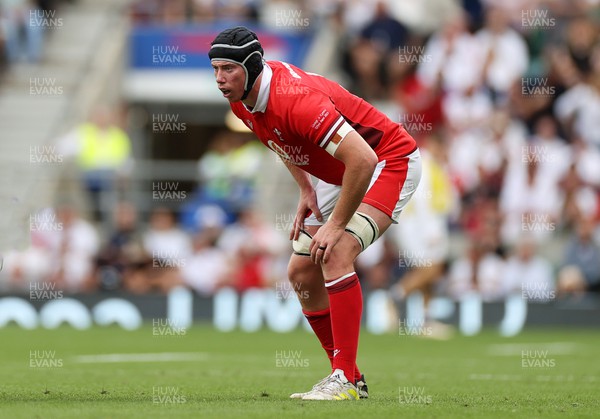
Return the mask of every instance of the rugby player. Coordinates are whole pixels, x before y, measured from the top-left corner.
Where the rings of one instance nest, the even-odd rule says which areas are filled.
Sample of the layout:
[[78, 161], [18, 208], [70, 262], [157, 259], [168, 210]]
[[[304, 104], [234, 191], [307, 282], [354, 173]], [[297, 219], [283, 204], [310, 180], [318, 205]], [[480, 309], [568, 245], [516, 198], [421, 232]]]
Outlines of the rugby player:
[[[288, 265], [289, 279], [297, 293], [304, 313], [331, 362], [331, 372], [307, 392], [291, 394], [292, 398], [308, 400], [349, 400], [369, 397], [366, 382], [356, 364], [363, 302], [361, 288], [354, 266], [354, 259], [385, 232], [390, 225], [397, 222], [402, 210], [416, 189], [421, 175], [420, 155], [416, 142], [399, 123], [394, 122], [371, 105], [334, 82], [284, 62], [263, 60], [263, 47], [255, 33], [242, 26], [221, 31], [211, 44], [209, 54], [218, 88], [229, 102], [233, 112], [265, 145], [280, 156], [299, 186], [300, 196], [291, 236], [294, 253]], [[310, 175], [318, 179], [314, 187]]]

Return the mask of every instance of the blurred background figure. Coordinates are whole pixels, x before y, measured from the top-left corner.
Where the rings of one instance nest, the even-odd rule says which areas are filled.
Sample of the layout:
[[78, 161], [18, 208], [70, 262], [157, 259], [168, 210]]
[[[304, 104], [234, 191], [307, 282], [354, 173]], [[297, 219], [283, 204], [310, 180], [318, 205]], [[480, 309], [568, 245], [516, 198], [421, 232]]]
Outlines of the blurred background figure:
[[78, 127], [61, 141], [59, 145], [60, 150], [66, 158], [70, 157], [75, 159], [81, 172], [82, 180], [89, 197], [94, 221], [101, 221], [110, 210], [117, 202], [120, 191], [122, 193], [125, 181], [131, 172], [132, 166], [131, 143], [127, 134], [117, 125], [115, 112], [106, 107], [99, 107], [94, 110], [89, 121]]
[[232, 266], [235, 262], [228, 257], [226, 252], [217, 246], [217, 242], [221, 233], [221, 227], [208, 227], [195, 234], [193, 238], [193, 252], [181, 272], [184, 283], [199, 294], [205, 296], [211, 296], [222, 287], [229, 286], [235, 286], [234, 282], [234, 270]]
[[508, 93], [514, 83], [519, 82], [521, 77], [525, 75], [528, 68], [529, 60], [527, 45], [521, 35], [509, 25], [509, 17], [506, 11], [499, 7], [490, 6], [486, 11], [484, 27], [479, 30], [475, 35], [480, 48], [483, 61], [482, 73], [483, 81], [490, 90], [492, 98], [496, 104], [504, 106], [507, 102]]
[[499, 301], [507, 295], [503, 283], [503, 279], [505, 264], [504, 260], [490, 249], [489, 245], [474, 240], [470, 242], [466, 255], [459, 258], [452, 263], [449, 271], [447, 288], [449, 296], [458, 301], [463, 297], [472, 293], [478, 293], [484, 301], [488, 302]]
[[391, 15], [385, 1], [376, 1], [374, 7], [374, 15], [372, 20], [367, 23], [349, 49], [349, 61], [346, 69], [352, 80], [352, 90], [356, 91], [358, 95], [366, 99], [380, 99], [386, 97], [391, 83], [391, 67], [397, 60], [398, 48], [406, 43], [408, 36], [406, 28]]
[[41, 1], [27, 0], [2, 0], [0, 3], [0, 14], [2, 22], [2, 29], [5, 50], [9, 63], [15, 63], [21, 61], [25, 61], [31, 64], [37, 64], [41, 58], [44, 32], [44, 19], [47, 18], [40, 6]]
[[69, 292], [75, 292], [90, 291], [96, 289], [92, 276], [93, 263], [100, 246], [100, 240], [97, 232], [91, 223], [81, 217], [76, 209], [69, 205], [62, 205], [57, 210], [58, 225], [62, 228], [56, 230], [51, 237], [51, 245], [50, 250], [54, 264], [54, 270], [51, 274], [49, 280], [55, 282], [59, 288]]
[[552, 264], [537, 253], [537, 245], [535, 240], [529, 236], [523, 236], [518, 241], [514, 248], [513, 253], [507, 259], [502, 281], [506, 295], [515, 293], [520, 295], [530, 301], [538, 301], [543, 302], [551, 300], [555, 297], [555, 285]]
[[275, 256], [279, 255], [284, 249], [284, 241], [281, 235], [269, 224], [264, 222], [258, 213], [247, 207], [241, 211], [236, 222], [226, 227], [218, 241], [217, 246], [224, 251], [227, 256], [233, 262], [233, 285], [239, 292], [253, 288], [264, 288], [270, 284], [268, 274], [271, 269], [271, 264], [276, 260]]
[[562, 266], [558, 274], [558, 292], [560, 296], [570, 295], [581, 296], [587, 292], [596, 292], [600, 291], [600, 247], [595, 239], [594, 235], [596, 224], [592, 218], [583, 216], [578, 219], [575, 231], [572, 236], [564, 251]]
[[111, 230], [108, 233], [103, 247], [100, 251], [97, 258], [97, 265], [96, 280], [100, 289], [110, 291], [121, 289], [123, 282], [123, 277], [128, 274], [142, 254], [143, 248], [137, 210], [133, 204], [129, 202], [120, 202], [115, 209], [113, 213]]
[[447, 156], [438, 136], [430, 136], [422, 147], [423, 172], [418, 188], [403, 214], [403, 220], [395, 231], [395, 239], [399, 250], [399, 262], [402, 272], [399, 282], [393, 286], [392, 295], [398, 299], [403, 299], [417, 290], [423, 295], [426, 306], [436, 290], [436, 285], [444, 278], [446, 266], [449, 262], [450, 218], [453, 212], [456, 213], [456, 194], [447, 170]]

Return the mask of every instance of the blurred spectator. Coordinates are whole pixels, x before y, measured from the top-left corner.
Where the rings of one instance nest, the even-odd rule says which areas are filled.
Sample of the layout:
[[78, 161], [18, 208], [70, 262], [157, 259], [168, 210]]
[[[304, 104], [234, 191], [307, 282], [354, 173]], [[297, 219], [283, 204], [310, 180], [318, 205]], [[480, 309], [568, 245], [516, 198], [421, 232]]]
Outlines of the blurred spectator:
[[489, 251], [489, 247], [483, 243], [473, 240], [470, 244], [466, 255], [461, 257], [453, 262], [450, 267], [447, 286], [449, 296], [458, 301], [464, 296], [470, 293], [478, 293], [485, 302], [497, 301], [505, 297], [505, 290], [502, 282], [505, 268], [505, 261], [496, 254]]
[[517, 80], [524, 75], [528, 67], [529, 59], [527, 46], [521, 35], [509, 26], [509, 20], [506, 12], [500, 8], [490, 7], [486, 10], [484, 27], [475, 34], [481, 53], [483, 67], [482, 74], [484, 83], [491, 90], [495, 104], [506, 105], [506, 100], [510, 89]]
[[234, 283], [235, 288], [240, 292], [251, 288], [262, 288], [269, 284], [268, 274], [271, 270], [270, 264], [274, 261], [273, 257], [281, 253], [286, 245], [281, 235], [270, 225], [262, 221], [257, 213], [248, 208], [241, 211], [236, 222], [226, 227], [217, 244], [235, 264]]
[[38, 6], [36, 1], [30, 0], [0, 0], [0, 15], [3, 19], [3, 28], [6, 50], [8, 61], [12, 63], [24, 60], [33, 64], [38, 63], [41, 57], [42, 50], [44, 26], [43, 21], [45, 17], [41, 8]]
[[390, 85], [390, 66], [398, 61], [398, 48], [406, 43], [408, 35], [406, 28], [389, 14], [385, 1], [377, 1], [373, 20], [362, 30], [358, 38], [350, 48], [350, 59], [348, 71], [354, 82], [354, 90], [362, 97], [366, 99], [380, 99], [387, 96]]
[[153, 210], [150, 216], [150, 221], [148, 230], [143, 235], [143, 245], [145, 250], [153, 259], [184, 260], [191, 254], [191, 241], [189, 236], [177, 226], [175, 216], [171, 210], [163, 207], [158, 207]]
[[229, 221], [235, 220], [235, 213], [253, 200], [256, 180], [265, 151], [260, 144], [253, 140], [248, 141], [247, 137], [223, 130], [212, 142], [210, 148], [200, 159], [198, 163], [198, 169], [200, 176], [200, 184], [199, 193], [186, 209], [184, 216], [186, 228], [196, 230], [194, 217], [199, 207], [205, 205], [219, 205], [226, 213]]
[[159, 206], [152, 211], [148, 229], [142, 236], [143, 252], [134, 246], [130, 250], [129, 257], [130, 263], [123, 276], [125, 290], [138, 294], [153, 292], [166, 293], [174, 287], [183, 284], [181, 271], [189, 262], [192, 250], [191, 238], [177, 226], [175, 216], [171, 210]]
[[459, 94], [469, 89], [476, 92], [481, 83], [481, 71], [480, 64], [483, 58], [476, 39], [468, 30], [467, 19], [463, 13], [453, 17], [448, 17], [442, 28], [431, 36], [424, 50], [424, 55], [426, 59], [419, 63], [418, 74], [421, 81], [430, 88], [440, 89], [449, 93]]
[[600, 46], [595, 49], [592, 61], [592, 70], [588, 73], [583, 82], [575, 85], [569, 89], [556, 100], [555, 105], [555, 111], [556, 115], [563, 125], [570, 138], [579, 137], [590, 144], [600, 149]]
[[309, 8], [305, 7], [304, 1], [284, 0], [271, 0], [264, 3], [260, 9], [260, 23], [266, 28], [277, 31], [295, 31], [309, 28], [311, 23], [312, 18], [311, 13]]
[[528, 231], [540, 242], [556, 232], [556, 225], [561, 213], [562, 203], [557, 179], [546, 175], [542, 170], [542, 162], [546, 157], [543, 150], [527, 148], [522, 150], [523, 163], [510, 165], [507, 171], [502, 188], [500, 203], [505, 219], [502, 228], [503, 241], [507, 244], [514, 244], [522, 232]]
[[592, 71], [592, 62], [594, 51], [599, 46], [599, 35], [597, 26], [589, 17], [583, 16], [578, 16], [568, 22], [565, 33], [558, 44], [551, 47], [550, 62], [557, 72], [561, 79], [562, 83], [570, 87], [585, 80]]
[[97, 232], [89, 222], [80, 217], [76, 209], [69, 205], [62, 205], [57, 210], [57, 229], [47, 236], [50, 240], [50, 252], [53, 262], [53, 270], [50, 274], [49, 280], [55, 282], [58, 288], [70, 292], [90, 291], [96, 288], [92, 276], [94, 261], [100, 246], [100, 242]]
[[122, 202], [117, 205], [113, 215], [113, 230], [109, 235], [106, 243], [98, 255], [97, 264], [98, 268], [97, 275], [97, 280], [101, 289], [108, 290], [114, 290], [121, 287], [124, 275], [132, 268], [132, 265], [140, 259], [141, 252], [143, 252], [141, 235], [138, 228], [138, 216], [136, 208], [133, 204], [126, 202]]
[[377, 289], [388, 289], [391, 281], [390, 266], [396, 262], [397, 258], [395, 254], [395, 246], [391, 246], [388, 240], [389, 236], [385, 235], [379, 240], [378, 240], [357, 256], [356, 265], [357, 272], [360, 276], [364, 289], [372, 290]]
[[129, 137], [122, 129], [117, 126], [114, 113], [107, 108], [98, 108], [93, 111], [90, 121], [78, 127], [59, 142], [59, 150], [66, 158], [75, 157], [82, 173], [84, 185], [90, 197], [94, 218], [97, 221], [101, 220], [103, 212], [116, 205], [119, 182], [124, 180], [132, 169], [131, 146]]
[[550, 262], [542, 257], [536, 254], [537, 250], [535, 240], [527, 236], [523, 236], [518, 241], [513, 255], [507, 260], [504, 272], [503, 284], [506, 294], [516, 293], [521, 295], [528, 300], [539, 301], [548, 301], [554, 298], [555, 294], [555, 286], [553, 278], [552, 266]]
[[229, 259], [224, 251], [216, 246], [221, 231], [221, 227], [211, 227], [203, 230], [196, 234], [193, 239], [193, 253], [181, 271], [182, 276], [184, 283], [201, 295], [208, 296], [213, 295], [221, 286], [230, 285], [232, 280], [232, 261]]
[[576, 231], [572, 236], [564, 251], [564, 257], [561, 270], [558, 275], [558, 291], [561, 296], [572, 294], [576, 295], [580, 295], [587, 291], [600, 291], [600, 247], [594, 240], [593, 234], [597, 224], [593, 218], [584, 216], [579, 219], [576, 227]]
[[62, 225], [57, 222], [55, 209], [50, 208], [46, 208], [31, 215], [29, 226], [31, 241], [31, 245], [25, 249], [21, 250], [12, 249], [3, 254], [3, 268], [0, 272], [0, 276], [3, 280], [0, 283], [4, 288], [22, 291], [29, 291], [30, 285], [43, 282], [48, 280], [53, 269], [55, 261], [52, 258], [51, 249], [53, 241], [51, 236], [54, 235], [56, 230], [62, 229]]
[[562, 223], [568, 227], [573, 226], [578, 218], [582, 216], [587, 217], [592, 217], [599, 213], [600, 204], [597, 190], [600, 185], [600, 150], [593, 146], [576, 137], [573, 142], [569, 153], [571, 157], [568, 168], [559, 183], [564, 199], [562, 211]]
[[433, 292], [435, 284], [441, 280], [449, 257], [449, 220], [451, 212], [455, 209], [457, 197], [447, 171], [447, 157], [440, 139], [435, 137], [429, 137], [425, 147], [421, 149], [423, 166], [421, 180], [417, 189], [403, 213], [402, 219], [398, 225], [391, 233], [395, 233], [395, 238], [400, 249], [399, 258], [400, 266], [405, 268], [405, 273], [394, 287], [393, 293], [399, 298], [403, 298], [413, 292], [418, 291], [422, 293], [427, 303]]
[[535, 124], [533, 134], [529, 142], [528, 148], [538, 154], [540, 166], [540, 176], [547, 177], [555, 182], [559, 181], [566, 173], [569, 167], [571, 159], [571, 151], [564, 140], [558, 136], [558, 129], [557, 122], [552, 114], [546, 114], [539, 117]]

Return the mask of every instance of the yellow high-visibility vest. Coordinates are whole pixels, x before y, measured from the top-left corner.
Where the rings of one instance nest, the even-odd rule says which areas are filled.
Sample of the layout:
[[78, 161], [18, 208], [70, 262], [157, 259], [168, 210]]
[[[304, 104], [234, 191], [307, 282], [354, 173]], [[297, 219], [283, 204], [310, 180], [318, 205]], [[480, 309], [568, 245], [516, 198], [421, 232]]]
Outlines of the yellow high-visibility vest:
[[110, 127], [103, 131], [93, 124], [87, 123], [82, 125], [79, 131], [79, 136], [82, 142], [78, 158], [78, 162], [81, 168], [85, 170], [98, 169], [115, 169], [121, 167], [130, 155], [130, 143], [128, 137], [122, 130], [117, 127]]

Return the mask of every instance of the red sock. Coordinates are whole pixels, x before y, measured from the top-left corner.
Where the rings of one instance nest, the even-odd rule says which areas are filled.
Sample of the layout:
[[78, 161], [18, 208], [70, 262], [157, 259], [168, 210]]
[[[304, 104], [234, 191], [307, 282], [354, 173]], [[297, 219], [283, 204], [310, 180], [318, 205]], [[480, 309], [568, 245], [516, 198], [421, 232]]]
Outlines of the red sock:
[[[329, 359], [333, 370], [333, 358], [334, 342], [331, 323], [330, 310], [331, 309], [327, 308], [323, 310], [312, 312], [304, 310], [302, 311], [319, 340]], [[355, 365], [355, 375], [354, 377], [355, 381], [359, 380], [361, 376], [358, 366]]]
[[358, 369], [355, 370], [360, 328], [360, 324], [362, 315], [362, 295], [361, 288], [357, 274], [353, 272], [337, 279], [326, 283], [327, 290], [329, 295], [331, 316], [332, 331], [334, 343], [334, 353], [332, 365], [332, 369], [342, 369], [346, 377], [350, 380], [357, 377]]

